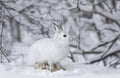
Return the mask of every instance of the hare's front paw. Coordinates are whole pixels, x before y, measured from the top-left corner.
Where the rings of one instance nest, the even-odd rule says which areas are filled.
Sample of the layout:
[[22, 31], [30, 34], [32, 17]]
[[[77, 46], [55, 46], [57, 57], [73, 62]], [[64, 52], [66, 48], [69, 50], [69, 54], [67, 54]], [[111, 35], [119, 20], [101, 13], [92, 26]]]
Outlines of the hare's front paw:
[[61, 66], [57, 69], [59, 70], [63, 69], [61, 70], [67, 70], [63, 67]]
[[57, 71], [58, 70], [62, 70], [60, 69], [65, 70], [67, 70], [65, 68], [60, 65], [59, 67], [55, 64], [51, 64], [50, 67], [50, 71], [53, 72]]
[[34, 68], [37, 69], [47, 69], [47, 64], [45, 63], [38, 63], [34, 65]]

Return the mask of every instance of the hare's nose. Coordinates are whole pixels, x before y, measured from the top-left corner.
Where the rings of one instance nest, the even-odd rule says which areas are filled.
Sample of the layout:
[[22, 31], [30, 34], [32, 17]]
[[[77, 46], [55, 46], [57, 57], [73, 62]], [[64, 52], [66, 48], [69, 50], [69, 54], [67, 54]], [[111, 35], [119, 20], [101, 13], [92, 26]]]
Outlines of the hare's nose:
[[74, 38], [70, 36], [69, 40], [72, 41], [74, 40]]

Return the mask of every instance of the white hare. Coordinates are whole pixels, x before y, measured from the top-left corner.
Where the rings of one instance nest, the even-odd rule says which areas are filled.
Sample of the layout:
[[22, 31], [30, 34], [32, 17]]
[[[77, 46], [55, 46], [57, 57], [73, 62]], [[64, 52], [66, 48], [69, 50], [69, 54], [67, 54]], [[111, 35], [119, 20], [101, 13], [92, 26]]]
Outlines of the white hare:
[[59, 27], [55, 26], [56, 32], [55, 30], [55, 34], [53, 38], [48, 38], [42, 39], [37, 41], [30, 47], [27, 59], [28, 59], [27, 61], [29, 65], [39, 64], [40, 65], [44, 68], [45, 68], [45, 64], [48, 64], [49, 65], [49, 69], [52, 71], [54, 71], [56, 66], [55, 65], [65, 58], [65, 56], [66, 58], [69, 52], [69, 35], [63, 31], [57, 28]]

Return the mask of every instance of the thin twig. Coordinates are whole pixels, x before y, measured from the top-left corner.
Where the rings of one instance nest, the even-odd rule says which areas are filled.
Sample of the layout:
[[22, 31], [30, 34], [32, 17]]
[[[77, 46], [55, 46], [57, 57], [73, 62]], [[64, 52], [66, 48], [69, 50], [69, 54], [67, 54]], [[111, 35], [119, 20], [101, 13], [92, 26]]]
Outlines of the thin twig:
[[3, 43], [2, 45], [3, 39], [3, 32], [4, 28], [3, 30], [4, 24], [5, 12], [3, 8], [4, 8], [2, 4], [2, 16], [1, 21], [2, 19], [1, 26], [2, 24], [1, 29], [1, 31], [0, 38], [1, 36], [0, 45], [1, 59], [1, 64], [2, 62], [2, 55], [6, 58], [9, 63], [11, 61], [8, 59], [6, 54], [2, 51], [3, 47]]

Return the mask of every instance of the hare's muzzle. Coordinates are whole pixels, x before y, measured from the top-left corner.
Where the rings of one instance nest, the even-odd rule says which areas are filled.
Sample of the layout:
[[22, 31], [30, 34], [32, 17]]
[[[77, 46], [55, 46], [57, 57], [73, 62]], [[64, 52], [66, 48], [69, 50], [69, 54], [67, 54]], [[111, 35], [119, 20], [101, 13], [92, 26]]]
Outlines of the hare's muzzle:
[[69, 38], [69, 41], [73, 41], [74, 39], [71, 35]]

